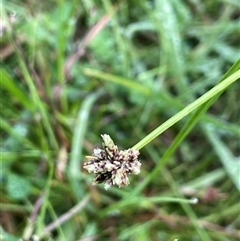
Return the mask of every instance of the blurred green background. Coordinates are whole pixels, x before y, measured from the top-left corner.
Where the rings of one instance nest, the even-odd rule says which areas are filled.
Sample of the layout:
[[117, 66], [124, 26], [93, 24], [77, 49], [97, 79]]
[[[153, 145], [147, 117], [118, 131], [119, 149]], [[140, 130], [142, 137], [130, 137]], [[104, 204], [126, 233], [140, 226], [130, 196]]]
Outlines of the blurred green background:
[[[106, 191], [102, 185], [91, 186], [93, 175], [81, 169], [86, 155], [91, 155], [94, 148], [101, 147], [101, 134], [109, 134], [121, 150], [132, 147], [152, 131], [217, 84], [233, 64], [239, 59], [240, 9], [238, 0], [191, 0], [119, 1], [101, 0], [64, 1], [2, 0], [0, 31], [1, 37], [1, 123], [1, 171], [0, 175], [1, 191], [0, 240], [8, 241], [25, 240], [74, 241], [78, 240], [145, 241], [149, 240], [172, 241], [177, 239], [181, 241], [239, 240], [240, 230], [240, 191], [239, 82], [234, 83], [211, 105], [207, 112], [195, 118], [196, 125], [186, 131], [183, 127], [191, 115], [183, 119], [141, 149], [141, 174], [130, 177], [130, 185], [124, 188], [112, 187]], [[169, 148], [181, 132], [177, 147], [172, 154]], [[187, 201], [195, 198], [199, 199], [196, 205]], [[240, 70], [240, 61], [231, 70]], [[161, 165], [161, 157], [165, 154], [165, 161]]]

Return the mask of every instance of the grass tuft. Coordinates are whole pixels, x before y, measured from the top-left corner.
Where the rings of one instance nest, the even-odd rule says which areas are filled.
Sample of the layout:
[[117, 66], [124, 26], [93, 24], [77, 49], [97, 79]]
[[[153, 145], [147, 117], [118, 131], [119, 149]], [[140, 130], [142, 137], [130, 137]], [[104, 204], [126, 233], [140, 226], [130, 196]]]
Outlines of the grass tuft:
[[[0, 90], [1, 165], [0, 180], [1, 213], [0, 240], [15, 241], [19, 240], [64, 241], [88, 240], [183, 241], [197, 240], [212, 241], [239, 241], [240, 230], [239, 209], [240, 174], [239, 145], [239, 88], [240, 70], [239, 47], [239, 18], [238, 1], [179, 1], [175, 0], [147, 1], [93, 1], [37, 1], [3, 0], [0, 23], [1, 47]], [[130, 184], [123, 188], [113, 186], [106, 191], [103, 185], [92, 185], [92, 176], [81, 167], [93, 150], [101, 147], [101, 133], [110, 135], [120, 150], [131, 148], [140, 150], [141, 172], [137, 175], [129, 175]]]

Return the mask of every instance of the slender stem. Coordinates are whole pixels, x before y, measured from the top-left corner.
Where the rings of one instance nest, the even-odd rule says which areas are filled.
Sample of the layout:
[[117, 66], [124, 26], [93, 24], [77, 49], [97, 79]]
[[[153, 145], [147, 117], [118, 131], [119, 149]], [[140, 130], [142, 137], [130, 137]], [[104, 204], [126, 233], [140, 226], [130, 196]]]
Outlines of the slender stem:
[[198, 203], [198, 199], [196, 198], [189, 199], [170, 197], [161, 197], [155, 196], [157, 197], [144, 197], [146, 198], [138, 197], [132, 197], [129, 199], [125, 199], [104, 209], [100, 214], [100, 216], [104, 216], [111, 211], [114, 210], [120, 209], [130, 205], [146, 205], [154, 203], [165, 203], [163, 202], [172, 203], [181, 203], [196, 204]]
[[24, 205], [19, 205], [4, 203], [0, 203], [0, 206], [2, 211], [13, 212], [23, 212], [23, 213], [27, 212], [27, 213], [32, 211], [32, 207]]
[[104, 91], [105, 90], [101, 89], [95, 93], [88, 95], [84, 101], [79, 109], [78, 115], [76, 121], [73, 138], [70, 162], [69, 163], [68, 176], [70, 183], [75, 195], [78, 200], [81, 200], [84, 194], [83, 189], [79, 188], [79, 184], [78, 182], [79, 178], [81, 175], [81, 170], [80, 168], [82, 155], [83, 143], [85, 137], [86, 129], [87, 131], [88, 118], [89, 120], [91, 110], [94, 103], [100, 96], [104, 94]]
[[193, 111], [207, 101], [217, 94], [224, 90], [226, 88], [240, 78], [240, 70], [238, 70], [227, 78], [214, 87], [206, 93], [190, 104], [182, 110], [180, 111], [161, 125], [144, 138], [131, 148], [134, 149], [139, 150], [142, 148], [162, 133], [166, 130], [172, 126], [184, 117], [191, 113]]
[[46, 235], [50, 232], [54, 230], [56, 228], [70, 219], [85, 207], [89, 201], [90, 197], [88, 194], [84, 199], [71, 209], [66, 213], [61, 216], [55, 221], [51, 223], [45, 228], [43, 232], [40, 236], [42, 237]]

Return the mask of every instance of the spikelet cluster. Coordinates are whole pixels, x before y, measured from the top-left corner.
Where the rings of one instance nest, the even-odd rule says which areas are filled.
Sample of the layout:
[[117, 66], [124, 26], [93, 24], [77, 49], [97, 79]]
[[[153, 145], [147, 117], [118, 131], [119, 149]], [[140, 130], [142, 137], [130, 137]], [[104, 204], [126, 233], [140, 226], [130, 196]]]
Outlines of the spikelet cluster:
[[86, 156], [87, 160], [82, 167], [90, 173], [96, 174], [95, 179], [94, 177], [93, 185], [100, 183], [105, 183], [105, 189], [109, 189], [108, 188], [113, 185], [117, 185], [119, 187], [127, 186], [130, 183], [128, 178], [128, 174], [140, 174], [140, 168], [141, 164], [138, 159], [139, 154], [140, 154], [138, 150], [129, 149], [127, 150], [119, 150], [109, 135], [105, 134], [101, 136], [103, 140], [102, 145], [103, 149], [98, 148], [94, 150], [92, 156]]

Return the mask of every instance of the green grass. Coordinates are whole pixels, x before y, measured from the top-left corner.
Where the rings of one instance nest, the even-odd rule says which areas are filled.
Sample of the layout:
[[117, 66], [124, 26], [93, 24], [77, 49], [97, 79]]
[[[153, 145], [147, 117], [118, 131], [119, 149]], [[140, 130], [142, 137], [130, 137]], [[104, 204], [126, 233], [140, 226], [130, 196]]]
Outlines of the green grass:
[[[142, 241], [149, 240], [174, 241], [202, 240], [236, 241], [240, 235], [239, 203], [240, 177], [239, 81], [240, 77], [238, 1], [176, 1], [109, 1], [35, 1], [3, 0], [1, 14], [6, 28], [1, 37], [1, 54], [2, 62], [0, 70], [1, 104], [0, 126], [1, 130], [1, 188], [0, 199], [1, 215], [0, 240], [8, 241], [29, 240], [32, 235], [37, 235], [40, 240], [57, 241], [100, 240]], [[120, 149], [134, 148], [140, 150], [141, 172], [138, 176], [130, 176], [130, 185], [124, 188], [112, 187], [106, 191], [102, 185], [92, 186], [93, 175], [86, 172], [82, 167], [86, 155], [91, 155], [94, 148], [101, 146], [101, 134], [109, 134]]]

